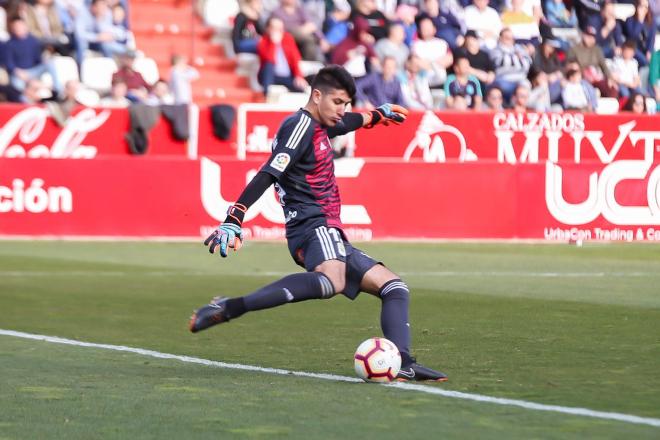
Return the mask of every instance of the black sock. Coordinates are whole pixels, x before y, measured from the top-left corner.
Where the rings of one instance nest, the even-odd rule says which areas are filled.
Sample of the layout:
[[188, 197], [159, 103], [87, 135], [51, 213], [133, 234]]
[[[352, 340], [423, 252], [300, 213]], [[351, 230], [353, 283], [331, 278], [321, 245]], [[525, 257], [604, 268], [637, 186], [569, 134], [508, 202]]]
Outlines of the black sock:
[[410, 335], [410, 326], [408, 321], [409, 299], [410, 296], [408, 287], [401, 279], [396, 279], [385, 283], [379, 291], [379, 295], [382, 299], [381, 320], [381, 326], [384, 336], [395, 344], [401, 353], [402, 359], [402, 367], [412, 363], [412, 359], [410, 355], [411, 336]]
[[317, 272], [309, 272], [289, 275], [250, 294], [240, 298], [233, 298], [228, 301], [227, 306], [227, 311], [230, 318], [235, 318], [248, 311], [255, 311], [279, 306], [291, 302], [298, 302], [311, 299], [323, 299], [332, 297], [334, 294], [334, 287], [328, 278], [324, 274]]

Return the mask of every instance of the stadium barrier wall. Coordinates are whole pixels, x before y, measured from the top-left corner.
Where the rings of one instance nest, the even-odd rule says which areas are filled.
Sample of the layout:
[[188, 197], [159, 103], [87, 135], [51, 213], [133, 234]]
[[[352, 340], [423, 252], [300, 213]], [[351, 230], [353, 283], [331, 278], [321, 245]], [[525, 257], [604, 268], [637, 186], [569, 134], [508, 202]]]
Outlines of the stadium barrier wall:
[[[351, 239], [412, 238], [467, 239], [622, 240], [660, 240], [660, 116], [554, 114], [472, 113], [413, 113], [403, 126], [359, 131], [343, 140], [359, 156], [335, 162], [343, 197], [343, 219]], [[291, 110], [247, 103], [238, 110], [238, 123], [231, 140], [221, 141], [214, 137], [208, 108], [200, 110], [198, 123], [193, 123], [193, 142], [175, 141], [168, 123], [161, 119], [151, 131], [148, 155], [131, 158], [124, 137], [130, 125], [127, 109], [76, 109], [65, 127], [57, 126], [45, 108], [16, 105], [0, 105], [0, 235], [59, 236], [202, 237], [223, 218], [227, 207], [268, 155], [271, 139], [283, 117]], [[250, 212], [249, 234], [260, 239], [280, 238], [283, 234], [283, 214], [271, 191]], [[406, 217], [406, 230], [401, 230], [401, 207], [413, 207], [414, 218]], [[186, 160], [199, 154], [202, 160]]]
[[[489, 162], [433, 164], [429, 163], [353, 159], [336, 160], [336, 171], [342, 195], [342, 218], [348, 235], [352, 240], [429, 238], [438, 239], [536, 239], [554, 241], [584, 240], [660, 241], [660, 164], [642, 160], [618, 160], [604, 166], [595, 162], [579, 164], [557, 164], [550, 162], [512, 166]], [[145, 160], [132, 158], [92, 159], [0, 159], [0, 236], [73, 237], [183, 237], [196, 239], [207, 235], [224, 218], [227, 208], [261, 166], [260, 159], [214, 161], [207, 158], [196, 160], [165, 158]], [[246, 235], [252, 239], [280, 239], [284, 236], [283, 212], [271, 189], [246, 214]]]

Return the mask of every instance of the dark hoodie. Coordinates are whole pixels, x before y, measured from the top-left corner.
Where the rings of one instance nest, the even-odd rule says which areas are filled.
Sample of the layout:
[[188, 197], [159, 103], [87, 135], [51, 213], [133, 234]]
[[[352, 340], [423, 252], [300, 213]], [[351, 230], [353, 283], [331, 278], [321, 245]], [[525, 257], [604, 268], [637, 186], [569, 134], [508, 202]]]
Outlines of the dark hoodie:
[[376, 56], [374, 49], [372, 44], [366, 44], [360, 40], [360, 34], [363, 32], [369, 32], [369, 23], [364, 19], [357, 17], [353, 24], [353, 28], [345, 39], [337, 45], [333, 51], [332, 59], [332, 63], [342, 65], [349, 61], [348, 52], [358, 47], [364, 47], [364, 56], [368, 59]]

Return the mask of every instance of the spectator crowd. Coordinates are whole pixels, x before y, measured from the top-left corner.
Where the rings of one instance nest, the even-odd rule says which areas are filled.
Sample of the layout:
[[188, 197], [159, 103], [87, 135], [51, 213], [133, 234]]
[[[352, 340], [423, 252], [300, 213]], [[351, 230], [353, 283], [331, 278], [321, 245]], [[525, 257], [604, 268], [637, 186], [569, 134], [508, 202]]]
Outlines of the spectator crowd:
[[[655, 108], [646, 108], [647, 96], [660, 103], [660, 51], [656, 50], [656, 34], [660, 29], [660, 0], [627, 0], [625, 6], [605, 0], [240, 0], [240, 12], [235, 19], [232, 40], [235, 53], [255, 53], [260, 59], [259, 80], [266, 94], [272, 84], [282, 85], [293, 91], [302, 91], [309, 83], [300, 66], [301, 61], [342, 64], [357, 80], [357, 104], [368, 108], [386, 101], [421, 110], [437, 108], [468, 110], [512, 108], [523, 111], [595, 111], [600, 97], [615, 98], [623, 110], [641, 111], [639, 103], [644, 102], [643, 111], [655, 112]], [[627, 8], [632, 14], [620, 14]]]
[[[138, 55], [130, 30], [127, 0], [6, 0], [1, 2], [0, 15], [0, 101], [27, 103], [53, 102], [68, 105], [79, 104], [106, 107], [126, 107], [134, 103], [153, 105], [190, 103], [192, 99], [190, 82], [198, 78], [198, 71], [189, 65], [185, 57], [174, 54], [168, 78], [149, 83], [133, 66]], [[88, 88], [78, 80], [84, 63], [91, 58], [108, 57], [115, 71], [107, 90]], [[65, 58], [70, 60], [74, 72], [63, 69], [60, 60]]]

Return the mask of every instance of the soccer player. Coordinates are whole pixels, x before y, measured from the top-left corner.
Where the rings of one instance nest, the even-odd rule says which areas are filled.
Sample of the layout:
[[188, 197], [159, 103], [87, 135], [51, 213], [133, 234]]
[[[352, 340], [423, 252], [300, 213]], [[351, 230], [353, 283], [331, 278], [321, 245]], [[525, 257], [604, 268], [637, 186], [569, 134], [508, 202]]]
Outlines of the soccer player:
[[353, 300], [362, 291], [375, 295], [382, 300], [381, 325], [385, 337], [395, 343], [402, 355], [402, 366], [397, 378], [401, 380], [423, 380], [446, 381], [446, 375], [416, 363], [410, 352], [410, 329], [408, 321], [409, 288], [396, 274], [349, 243], [342, 229], [340, 218], [340, 198], [334, 172], [333, 152], [329, 139], [363, 127], [371, 128], [379, 124], [402, 123], [408, 112], [405, 108], [386, 103], [372, 111], [361, 113], [346, 112], [345, 107], [353, 100], [356, 90], [353, 78], [343, 67], [332, 65], [320, 70], [312, 83], [312, 90], [306, 106], [284, 120], [273, 142], [271, 156], [243, 191], [236, 203], [229, 208], [226, 219], [204, 242], [212, 254], [218, 249], [222, 257], [226, 257], [228, 248], [240, 249], [243, 239], [241, 227], [246, 210], [274, 183], [286, 217], [286, 236], [290, 253], [297, 264], [305, 268], [308, 272], [291, 274], [248, 295], [234, 298], [216, 297], [208, 304], [195, 311], [190, 320], [189, 328], [193, 333], [236, 318], [249, 312], [312, 299], [326, 299], [340, 293]]

